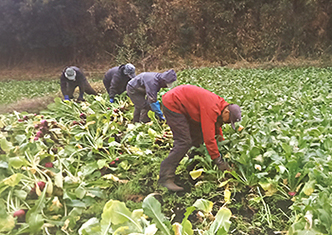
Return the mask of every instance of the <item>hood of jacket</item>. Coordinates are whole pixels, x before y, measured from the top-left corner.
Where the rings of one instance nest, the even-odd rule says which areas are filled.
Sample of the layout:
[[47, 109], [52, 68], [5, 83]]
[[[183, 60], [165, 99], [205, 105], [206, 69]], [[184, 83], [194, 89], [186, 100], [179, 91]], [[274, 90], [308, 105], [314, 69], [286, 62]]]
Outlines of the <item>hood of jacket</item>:
[[175, 82], [177, 80], [177, 76], [174, 70], [169, 70], [162, 73], [157, 73], [156, 75], [156, 79], [162, 88], [166, 88], [167, 86], [166, 84]]
[[118, 72], [120, 76], [126, 76], [124, 73], [125, 64], [123, 64], [118, 67]]

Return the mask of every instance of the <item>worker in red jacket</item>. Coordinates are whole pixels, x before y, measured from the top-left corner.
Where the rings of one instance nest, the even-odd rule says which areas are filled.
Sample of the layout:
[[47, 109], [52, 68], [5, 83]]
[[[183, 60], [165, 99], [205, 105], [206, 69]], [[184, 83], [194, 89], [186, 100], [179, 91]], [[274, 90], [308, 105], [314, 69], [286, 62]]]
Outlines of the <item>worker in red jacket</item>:
[[164, 115], [166, 119], [167, 123], [170, 127], [173, 134], [174, 144], [167, 158], [161, 163], [159, 179], [158, 183], [172, 191], [181, 191], [184, 189], [174, 183], [175, 174], [176, 168], [187, 152], [192, 146], [199, 147], [204, 141], [211, 158], [220, 170], [224, 170], [229, 169], [228, 163], [224, 161], [221, 154], [218, 149], [216, 135], [222, 136], [222, 131], [221, 126], [225, 123], [231, 123], [233, 129], [235, 129], [234, 123], [241, 121], [241, 110], [239, 106], [235, 104], [230, 104], [221, 97], [209, 91], [199, 87], [191, 85], [181, 85], [165, 93], [162, 97]]

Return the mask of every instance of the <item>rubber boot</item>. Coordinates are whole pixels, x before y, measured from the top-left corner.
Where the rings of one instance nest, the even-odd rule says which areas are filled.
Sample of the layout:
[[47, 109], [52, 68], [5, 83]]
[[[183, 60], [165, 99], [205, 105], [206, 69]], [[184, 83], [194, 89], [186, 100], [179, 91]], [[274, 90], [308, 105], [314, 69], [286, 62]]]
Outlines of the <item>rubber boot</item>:
[[168, 190], [176, 192], [182, 191], [185, 189], [179, 186], [174, 183], [174, 179], [168, 178], [170, 179], [168, 179], [165, 181], [159, 182], [161, 181], [157, 182], [162, 186], [167, 188]]

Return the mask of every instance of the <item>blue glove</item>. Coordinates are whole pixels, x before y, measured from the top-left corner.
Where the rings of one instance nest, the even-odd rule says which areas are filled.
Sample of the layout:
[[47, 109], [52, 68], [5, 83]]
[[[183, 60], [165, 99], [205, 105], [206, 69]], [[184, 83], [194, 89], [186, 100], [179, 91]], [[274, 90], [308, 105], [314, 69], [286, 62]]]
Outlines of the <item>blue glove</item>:
[[160, 108], [160, 105], [158, 100], [157, 102], [150, 104], [151, 109], [154, 113], [155, 111], [155, 113], [159, 119], [164, 120], [166, 119], [163, 117], [163, 114]]
[[68, 95], [65, 95], [64, 98], [64, 100], [68, 100], [69, 101], [70, 100]]
[[110, 98], [110, 103], [114, 103], [114, 99], [112, 98]]

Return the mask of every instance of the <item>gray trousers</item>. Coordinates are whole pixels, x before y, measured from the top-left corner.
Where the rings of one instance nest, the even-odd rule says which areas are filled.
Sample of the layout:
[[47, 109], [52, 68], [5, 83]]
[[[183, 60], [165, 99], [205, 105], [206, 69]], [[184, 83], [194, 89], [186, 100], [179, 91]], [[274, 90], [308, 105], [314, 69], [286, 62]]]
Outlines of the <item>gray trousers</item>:
[[170, 178], [174, 178], [176, 169], [178, 165], [188, 151], [192, 146], [199, 147], [203, 142], [203, 136], [201, 126], [201, 124], [184, 115], [173, 112], [164, 106], [163, 109], [166, 120], [173, 134], [173, 140], [174, 138], [173, 147], [168, 156], [161, 164], [160, 168], [159, 181], [161, 182], [165, 181]]
[[148, 111], [151, 109], [149, 104], [146, 98], [146, 94], [142, 92], [138, 91], [131, 86], [129, 85], [127, 85], [127, 93], [133, 103], [135, 108], [134, 112], [133, 123], [137, 122], [141, 122], [145, 123], [150, 121], [150, 119], [148, 116]]

